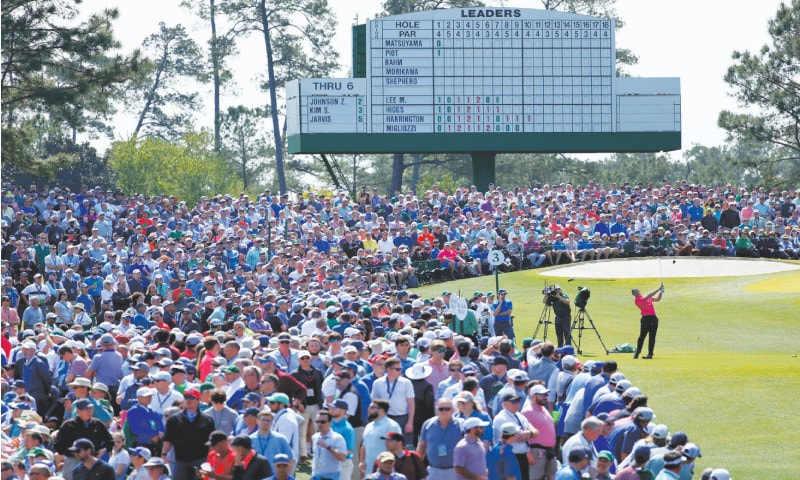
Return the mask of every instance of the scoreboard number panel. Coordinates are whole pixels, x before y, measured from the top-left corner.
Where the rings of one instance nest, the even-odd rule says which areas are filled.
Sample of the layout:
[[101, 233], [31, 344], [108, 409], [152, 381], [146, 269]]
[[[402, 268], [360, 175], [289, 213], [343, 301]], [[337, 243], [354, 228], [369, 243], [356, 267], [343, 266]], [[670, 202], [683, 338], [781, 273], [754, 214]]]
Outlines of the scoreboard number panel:
[[367, 112], [366, 79], [321, 79], [303, 79], [294, 82], [290, 82], [287, 86], [287, 110], [300, 112], [301, 122], [291, 121], [287, 122], [287, 133], [291, 135], [302, 132], [307, 133], [366, 133], [368, 120]]
[[537, 132], [611, 132], [613, 128], [613, 81], [615, 74], [614, 21], [558, 12], [523, 9], [453, 9], [394, 16], [368, 21], [367, 58], [369, 77], [367, 93], [371, 107], [370, 131], [376, 133], [514, 133]]

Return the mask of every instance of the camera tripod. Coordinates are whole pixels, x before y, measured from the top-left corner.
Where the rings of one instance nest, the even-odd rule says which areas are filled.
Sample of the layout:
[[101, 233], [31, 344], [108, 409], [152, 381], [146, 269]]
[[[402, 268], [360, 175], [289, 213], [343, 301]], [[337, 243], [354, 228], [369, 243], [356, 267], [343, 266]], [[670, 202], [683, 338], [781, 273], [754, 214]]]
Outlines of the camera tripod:
[[542, 311], [536, 328], [533, 335], [533, 338], [539, 338], [538, 335], [539, 329], [544, 325], [542, 341], [546, 341], [547, 337], [548, 325], [553, 324], [553, 321], [551, 321], [552, 311], [552, 304], [548, 301], [545, 305]]
[[[594, 331], [604, 350], [607, 356], [610, 352], [605, 345], [588, 311], [583, 307], [579, 307], [575, 314], [571, 329], [572, 330], [578, 330], [577, 340], [574, 346], [578, 354], [583, 354], [581, 346], [582, 340], [582, 332], [585, 330], [594, 330]], [[591, 327], [585, 327], [585, 321], [587, 318]], [[576, 339], [573, 335], [573, 341]]]

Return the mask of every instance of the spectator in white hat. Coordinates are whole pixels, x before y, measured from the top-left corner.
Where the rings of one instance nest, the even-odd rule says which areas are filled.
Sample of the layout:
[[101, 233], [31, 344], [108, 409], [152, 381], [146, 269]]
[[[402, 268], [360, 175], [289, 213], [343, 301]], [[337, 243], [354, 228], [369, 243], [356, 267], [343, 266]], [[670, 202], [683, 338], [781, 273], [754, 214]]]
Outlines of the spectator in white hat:
[[43, 358], [37, 355], [37, 345], [31, 340], [25, 340], [22, 345], [22, 354], [24, 358], [24, 363], [22, 367], [21, 378], [25, 383], [26, 392], [36, 400], [36, 409], [40, 416], [43, 416], [50, 406], [50, 401], [49, 396], [52, 383], [52, 378], [48, 364]]
[[488, 454], [489, 460], [489, 464], [493, 466], [493, 471], [489, 473], [492, 478], [496, 478], [500, 480], [517, 480], [522, 478], [522, 474], [519, 464], [513, 450], [512, 444], [517, 440], [517, 437], [520, 432], [520, 428], [518, 424], [513, 422], [507, 422], [501, 425], [499, 433], [499, 439], [490, 450]]
[[453, 461], [456, 480], [463, 480], [488, 477], [488, 472], [486, 460], [486, 451], [482, 439], [485, 429], [489, 424], [489, 422], [477, 417], [471, 417], [463, 421], [462, 426], [465, 436], [456, 444], [453, 456]]
[[146, 448], [151, 454], [156, 452], [159, 446], [164, 433], [164, 423], [161, 415], [151, 408], [151, 403], [156, 390], [146, 387], [139, 387], [136, 392], [137, 401], [135, 405], [129, 409], [124, 427], [124, 431], [128, 434], [128, 444], [125, 446], [141, 447]]

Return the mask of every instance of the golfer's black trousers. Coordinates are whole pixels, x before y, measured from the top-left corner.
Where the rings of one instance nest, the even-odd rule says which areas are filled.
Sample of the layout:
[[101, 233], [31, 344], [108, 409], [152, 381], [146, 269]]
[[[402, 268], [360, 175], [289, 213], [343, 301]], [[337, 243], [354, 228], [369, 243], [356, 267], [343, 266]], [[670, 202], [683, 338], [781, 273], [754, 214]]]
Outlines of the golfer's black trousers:
[[656, 335], [658, 328], [658, 317], [654, 315], [645, 315], [647, 316], [642, 316], [640, 324], [640, 334], [637, 343], [636, 355], [638, 356], [642, 351], [645, 338], [649, 335], [648, 348], [648, 356], [652, 356], [656, 340]]

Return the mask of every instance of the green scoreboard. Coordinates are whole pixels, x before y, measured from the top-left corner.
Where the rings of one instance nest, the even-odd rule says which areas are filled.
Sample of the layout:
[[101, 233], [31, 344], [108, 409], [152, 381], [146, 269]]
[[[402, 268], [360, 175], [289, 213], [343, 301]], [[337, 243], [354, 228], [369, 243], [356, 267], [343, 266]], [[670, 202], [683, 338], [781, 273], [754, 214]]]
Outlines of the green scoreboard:
[[553, 11], [509, 8], [462, 8], [404, 14], [367, 21], [363, 39], [354, 35], [354, 61], [365, 60], [365, 68], [354, 65], [354, 71], [364, 71], [365, 78], [335, 79], [298, 79], [286, 85], [289, 153], [475, 153], [484, 163], [488, 154], [515, 152], [636, 152], [676, 150], [681, 148], [680, 87], [679, 78], [640, 78], [616, 77], [615, 20]]

